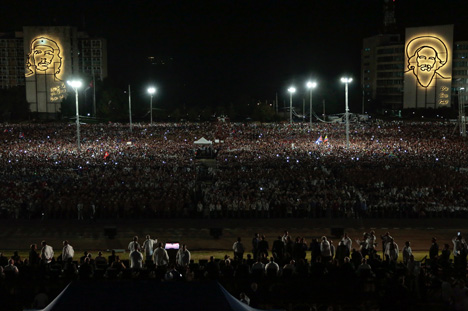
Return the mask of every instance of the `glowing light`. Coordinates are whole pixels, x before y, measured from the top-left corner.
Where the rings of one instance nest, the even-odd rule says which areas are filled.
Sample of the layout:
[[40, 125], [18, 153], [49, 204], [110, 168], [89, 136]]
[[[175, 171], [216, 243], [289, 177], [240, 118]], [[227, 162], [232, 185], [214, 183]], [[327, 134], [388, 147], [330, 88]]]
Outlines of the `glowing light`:
[[[27, 99], [30, 104], [36, 104], [31, 106], [34, 111], [45, 112], [48, 103], [54, 103], [63, 99], [67, 91], [62, 79], [64, 74], [64, 57], [60, 41], [53, 37], [46, 35], [42, 35], [32, 39], [30, 46], [30, 50], [26, 62], [26, 71], [25, 76], [28, 81], [36, 83], [27, 85]], [[36, 91], [38, 87], [43, 89], [47, 96], [38, 98], [36, 92], [33, 91], [35, 87]]]
[[71, 86], [71, 87], [75, 89], [80, 88], [81, 88], [82, 84], [83, 83], [79, 80], [73, 80], [71, 81], [67, 81], [67, 84]]
[[453, 34], [453, 25], [446, 25], [444, 26], [439, 26], [419, 28], [408, 28], [406, 31], [407, 39], [405, 45], [405, 72], [404, 76], [405, 82], [404, 108], [426, 108], [429, 106], [434, 108], [450, 106], [452, 84], [452, 56]]
[[313, 88], [315, 88], [317, 85], [317, 83], [315, 82], [308, 81], [306, 85], [308, 89]]

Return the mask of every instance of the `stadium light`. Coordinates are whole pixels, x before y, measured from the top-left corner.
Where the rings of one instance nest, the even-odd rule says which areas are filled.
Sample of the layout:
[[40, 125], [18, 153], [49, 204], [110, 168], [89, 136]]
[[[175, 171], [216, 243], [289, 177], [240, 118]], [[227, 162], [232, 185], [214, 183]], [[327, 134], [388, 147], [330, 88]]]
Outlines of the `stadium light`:
[[312, 91], [317, 85], [317, 83], [315, 82], [308, 81], [306, 85], [310, 92], [310, 127], [312, 127], [312, 110], [313, 112], [312, 105]]
[[78, 89], [82, 87], [82, 81], [78, 80], [70, 80], [72, 81], [67, 81], [67, 84], [73, 88], [75, 92], [76, 98], [76, 120], [77, 140], [77, 147], [79, 153], [80, 151], [80, 129], [79, 112], [78, 93]]
[[150, 95], [150, 123], [152, 126], [153, 122], [153, 107], [152, 109], [153, 96], [156, 92], [156, 89], [153, 87], [149, 87], [147, 91]]
[[296, 92], [296, 91], [295, 87], [291, 86], [292, 87], [288, 88], [288, 92], [290, 93], [290, 123], [292, 126], [292, 94]]
[[349, 144], [350, 146], [349, 139], [349, 115], [348, 96], [348, 84], [352, 82], [352, 78], [348, 77], [342, 77], [341, 80], [342, 83], [345, 83], [345, 108], [346, 128], [346, 148], [349, 149]]
[[460, 133], [462, 137], [466, 137], [466, 129], [465, 110], [465, 89], [464, 87], [460, 87], [458, 95], [459, 117], [459, 127]]

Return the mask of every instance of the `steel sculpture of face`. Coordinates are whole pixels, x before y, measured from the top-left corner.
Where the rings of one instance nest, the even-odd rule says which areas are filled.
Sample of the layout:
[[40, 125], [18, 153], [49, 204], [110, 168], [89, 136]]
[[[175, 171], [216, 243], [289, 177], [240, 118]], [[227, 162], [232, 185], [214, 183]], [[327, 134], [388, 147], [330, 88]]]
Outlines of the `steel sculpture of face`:
[[421, 87], [426, 88], [430, 86], [439, 69], [443, 67], [447, 62], [447, 48], [444, 42], [437, 38], [429, 36], [425, 36], [421, 37], [417, 37], [409, 42], [406, 48], [408, 59], [408, 71], [411, 71], [416, 78]]
[[30, 52], [26, 63], [27, 69], [26, 77], [32, 76], [37, 73], [54, 75], [56, 79], [61, 73], [62, 62], [61, 51], [59, 44], [55, 41], [49, 38], [45, 37], [39, 37], [32, 40], [31, 45]]
[[54, 49], [48, 46], [38, 46], [34, 49], [33, 53], [34, 63], [36, 65], [36, 69], [41, 71], [45, 71], [48, 70], [52, 63], [55, 55], [54, 54]]
[[437, 62], [438, 58], [437, 53], [433, 48], [429, 47], [424, 47], [416, 53], [416, 58], [417, 68], [413, 68], [413, 73], [416, 75], [421, 86], [427, 87], [431, 82], [438, 69]]

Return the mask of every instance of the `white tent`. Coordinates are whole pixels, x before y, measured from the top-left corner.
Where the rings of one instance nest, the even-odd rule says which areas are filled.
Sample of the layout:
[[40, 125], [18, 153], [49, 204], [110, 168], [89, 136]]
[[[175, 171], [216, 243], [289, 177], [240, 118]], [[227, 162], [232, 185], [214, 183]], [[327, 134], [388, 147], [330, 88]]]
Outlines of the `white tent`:
[[212, 145], [212, 141], [210, 141], [206, 139], [203, 137], [193, 143], [196, 145]]

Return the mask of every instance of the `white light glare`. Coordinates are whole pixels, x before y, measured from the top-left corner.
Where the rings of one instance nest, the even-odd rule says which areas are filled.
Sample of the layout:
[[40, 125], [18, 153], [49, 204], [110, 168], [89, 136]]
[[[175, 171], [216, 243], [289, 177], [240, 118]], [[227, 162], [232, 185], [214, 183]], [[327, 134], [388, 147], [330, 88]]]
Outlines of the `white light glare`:
[[83, 83], [79, 80], [74, 80], [70, 81], [67, 81], [67, 84], [74, 88], [81, 88], [82, 84]]
[[308, 81], [306, 85], [308, 89], [309, 87], [309, 89], [311, 88], [315, 88], [317, 85], [317, 83], [315, 82]]

